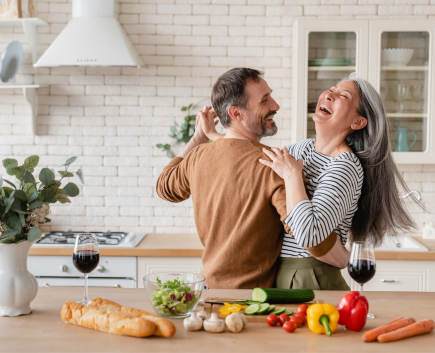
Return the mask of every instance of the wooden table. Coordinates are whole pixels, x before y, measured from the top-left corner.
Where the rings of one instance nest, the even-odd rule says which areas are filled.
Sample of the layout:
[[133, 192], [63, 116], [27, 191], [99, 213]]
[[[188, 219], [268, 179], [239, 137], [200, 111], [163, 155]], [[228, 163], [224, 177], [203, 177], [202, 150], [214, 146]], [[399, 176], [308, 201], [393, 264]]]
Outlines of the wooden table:
[[[361, 341], [361, 333], [345, 331], [340, 327], [332, 337], [314, 334], [305, 326], [290, 335], [280, 327], [270, 327], [266, 324], [250, 324], [245, 330], [237, 334], [228, 332], [214, 334], [203, 331], [189, 332], [185, 330], [181, 319], [173, 319], [177, 329], [176, 335], [170, 339], [157, 337], [139, 338], [121, 336], [95, 331], [64, 323], [60, 318], [60, 313], [63, 303], [70, 300], [81, 300], [84, 288], [59, 287], [55, 288], [45, 288], [41, 287], [35, 300], [31, 305], [33, 311], [30, 315], [15, 317], [0, 317], [0, 352], [57, 352], [107, 352], [191, 352], [342, 352], [346, 353], [363, 352], [435, 352], [435, 332], [390, 343], [365, 343]], [[435, 298], [433, 293], [367, 292], [371, 312], [377, 317], [368, 321], [365, 330], [384, 324], [400, 316], [411, 316], [418, 320], [428, 318], [435, 319]], [[153, 312], [143, 289], [113, 289], [90, 287], [90, 298], [98, 296], [148, 311]], [[202, 297], [221, 297], [246, 298], [250, 296], [251, 290], [205, 290]], [[317, 291], [315, 297], [335, 305], [345, 292]]]

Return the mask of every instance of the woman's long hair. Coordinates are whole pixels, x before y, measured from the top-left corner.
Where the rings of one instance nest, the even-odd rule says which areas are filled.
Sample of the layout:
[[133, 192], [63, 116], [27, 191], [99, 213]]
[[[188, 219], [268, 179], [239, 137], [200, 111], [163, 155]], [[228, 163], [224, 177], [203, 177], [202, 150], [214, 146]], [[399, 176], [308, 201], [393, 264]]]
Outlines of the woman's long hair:
[[[409, 230], [416, 227], [415, 222], [405, 208], [399, 196], [398, 185], [406, 192], [410, 191], [402, 177], [393, 159], [389, 136], [389, 124], [385, 107], [381, 98], [372, 85], [365, 80], [353, 73], [339, 82], [352, 81], [358, 90], [360, 99], [359, 106], [357, 113], [368, 120], [367, 126], [360, 130], [356, 130], [346, 137], [346, 142], [361, 162], [364, 172], [364, 179], [356, 213], [353, 219], [350, 231], [350, 242], [359, 241], [369, 241], [375, 246], [381, 243], [385, 236], [395, 236], [398, 230]], [[422, 205], [411, 195], [414, 201], [424, 209]]]

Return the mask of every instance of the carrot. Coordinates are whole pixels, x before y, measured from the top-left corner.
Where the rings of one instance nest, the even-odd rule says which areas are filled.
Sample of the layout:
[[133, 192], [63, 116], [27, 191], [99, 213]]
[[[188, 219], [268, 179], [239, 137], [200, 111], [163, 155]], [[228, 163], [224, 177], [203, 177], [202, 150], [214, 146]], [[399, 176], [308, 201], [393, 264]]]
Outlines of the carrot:
[[403, 317], [392, 321], [387, 324], [383, 325], [371, 330], [365, 332], [362, 337], [362, 340], [366, 342], [371, 342], [376, 340], [379, 335], [394, 331], [403, 327], [407, 326], [416, 322], [416, 320], [412, 318], [403, 318]]
[[429, 319], [425, 319], [427, 320], [420, 321], [399, 329], [388, 333], [382, 334], [377, 338], [379, 342], [383, 343], [402, 339], [404, 338], [418, 335], [431, 332], [435, 327], [435, 322]]

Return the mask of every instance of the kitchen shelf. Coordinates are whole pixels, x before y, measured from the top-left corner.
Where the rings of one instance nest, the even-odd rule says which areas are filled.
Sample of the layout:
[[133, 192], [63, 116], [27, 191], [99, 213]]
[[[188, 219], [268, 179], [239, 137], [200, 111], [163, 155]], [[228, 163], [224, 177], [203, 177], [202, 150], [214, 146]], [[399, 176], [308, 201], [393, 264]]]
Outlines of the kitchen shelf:
[[428, 71], [428, 66], [381, 66], [381, 70], [384, 71]]
[[37, 98], [36, 89], [47, 85], [27, 85], [1, 84], [0, 89], [23, 89], [23, 94], [31, 109], [31, 125], [32, 131], [35, 136], [36, 133], [36, 126], [37, 104]]
[[15, 27], [19, 26], [23, 27], [24, 32], [29, 40], [31, 45], [32, 55], [32, 62], [35, 63], [37, 59], [37, 32], [36, 27], [41, 26], [48, 26], [48, 23], [38, 18], [20, 18], [16, 19], [0, 19], [0, 26], [7, 27]]
[[[427, 118], [427, 114], [425, 113], [390, 113], [386, 115], [390, 118]], [[307, 113], [307, 117], [309, 118], [313, 117], [315, 113]]]
[[309, 66], [308, 69], [308, 71], [355, 71], [357, 67], [353, 66]]

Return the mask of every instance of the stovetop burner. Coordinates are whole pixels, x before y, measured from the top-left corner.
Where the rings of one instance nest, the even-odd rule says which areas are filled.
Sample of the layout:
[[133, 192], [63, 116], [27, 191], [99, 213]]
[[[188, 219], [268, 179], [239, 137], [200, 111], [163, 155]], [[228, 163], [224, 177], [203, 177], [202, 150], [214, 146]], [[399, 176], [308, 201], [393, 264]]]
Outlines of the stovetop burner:
[[97, 241], [99, 246], [115, 246], [119, 245], [121, 247], [135, 247], [143, 238], [146, 234], [142, 234], [119, 232], [111, 232], [110, 230], [106, 232], [98, 232], [94, 231], [90, 232], [76, 231], [69, 230], [67, 231], [52, 231], [37, 241], [35, 245], [48, 246], [57, 246], [61, 245], [68, 246], [75, 244], [75, 240], [78, 234], [88, 233], [92, 233], [96, 235]]

